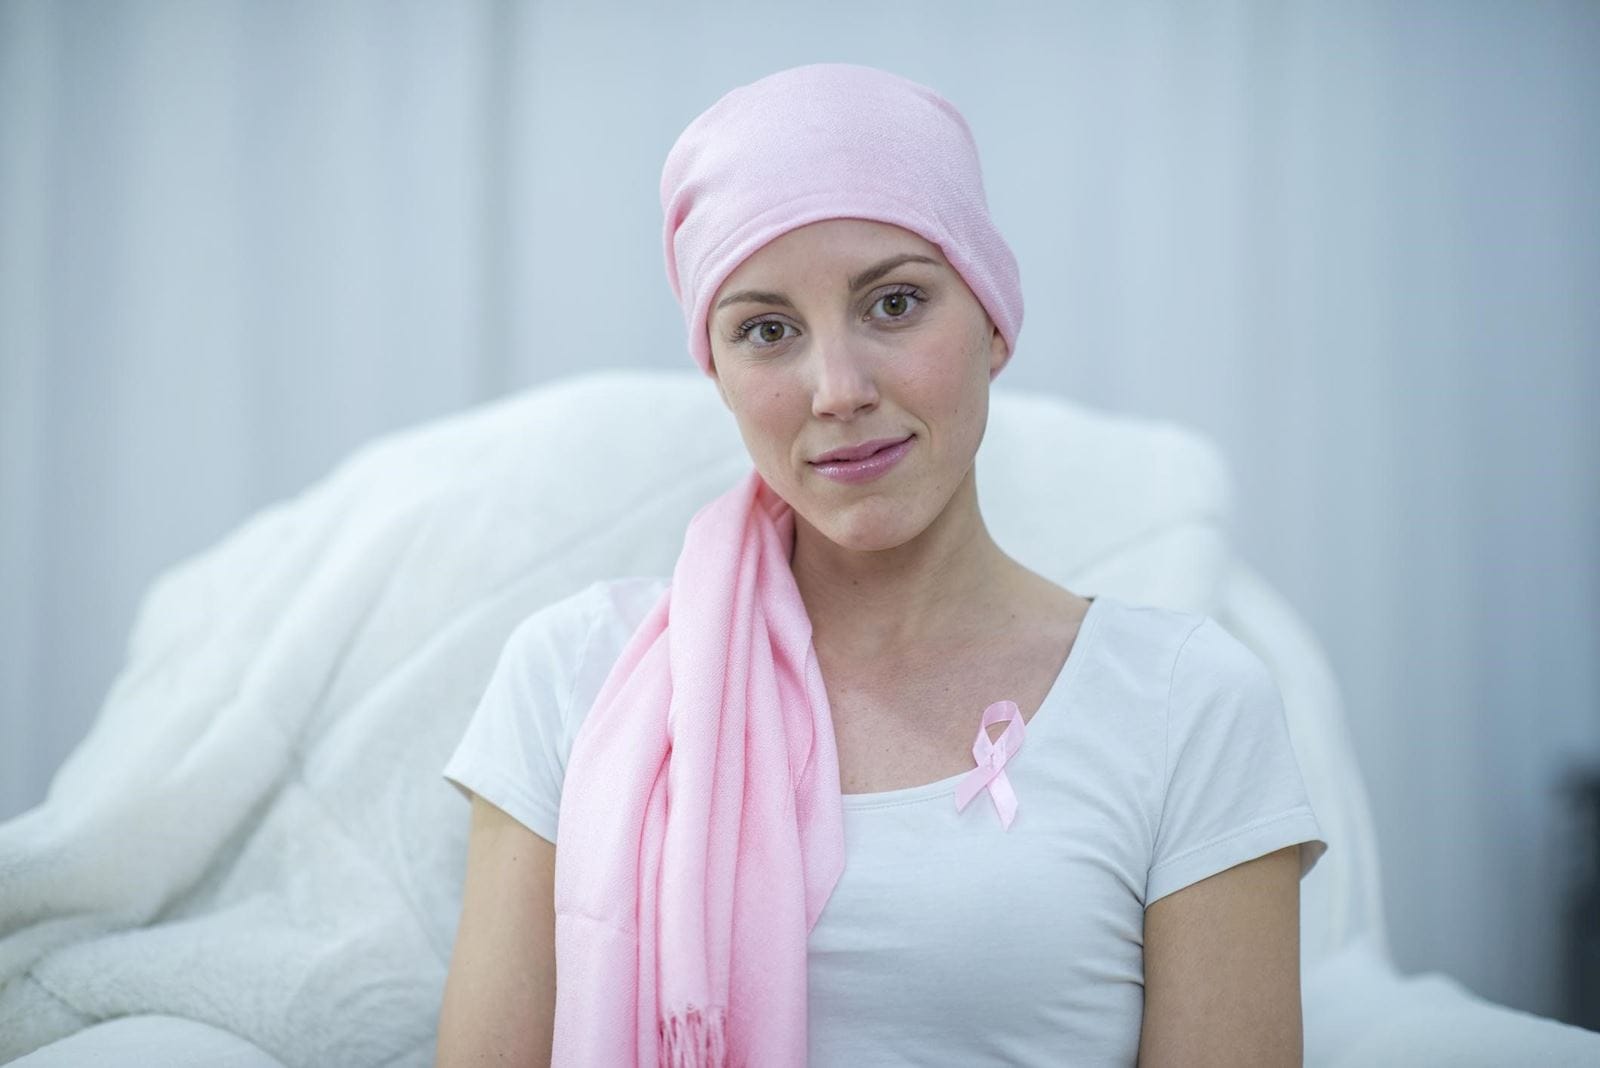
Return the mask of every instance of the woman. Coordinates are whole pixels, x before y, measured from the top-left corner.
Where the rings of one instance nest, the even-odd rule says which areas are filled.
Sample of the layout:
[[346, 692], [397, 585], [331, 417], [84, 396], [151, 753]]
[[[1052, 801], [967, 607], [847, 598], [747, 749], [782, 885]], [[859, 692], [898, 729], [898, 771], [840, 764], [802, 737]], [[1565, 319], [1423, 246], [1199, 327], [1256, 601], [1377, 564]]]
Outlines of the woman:
[[869, 67], [820, 63], [780, 72], [728, 94], [683, 132], [662, 173], [668, 274], [688, 320], [690, 350], [736, 419], [754, 465], [749, 477], [695, 515], [671, 579], [600, 582], [531, 616], [516, 631], [446, 775], [474, 800], [463, 910], [440, 1019], [439, 1061], [583, 1064], [1292, 1064], [1301, 1058], [1297, 882], [1325, 850], [1290, 747], [1279, 695], [1265, 666], [1211, 618], [1065, 590], [1014, 561], [989, 536], [978, 505], [973, 462], [987, 422], [989, 384], [1011, 359], [1023, 311], [1015, 260], [989, 219], [973, 139], [960, 113], [930, 89]]

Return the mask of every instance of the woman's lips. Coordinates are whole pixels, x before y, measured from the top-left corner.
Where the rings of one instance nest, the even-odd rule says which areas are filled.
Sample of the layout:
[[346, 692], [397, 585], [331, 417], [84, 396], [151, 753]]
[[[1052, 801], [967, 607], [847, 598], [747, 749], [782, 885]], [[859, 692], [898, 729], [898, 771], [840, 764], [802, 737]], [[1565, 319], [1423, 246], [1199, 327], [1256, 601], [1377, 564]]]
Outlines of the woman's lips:
[[822, 476], [838, 482], [859, 483], [876, 479], [891, 469], [908, 453], [916, 439], [914, 435], [898, 443], [887, 447], [865, 458], [854, 461], [829, 461], [812, 464], [814, 470]]

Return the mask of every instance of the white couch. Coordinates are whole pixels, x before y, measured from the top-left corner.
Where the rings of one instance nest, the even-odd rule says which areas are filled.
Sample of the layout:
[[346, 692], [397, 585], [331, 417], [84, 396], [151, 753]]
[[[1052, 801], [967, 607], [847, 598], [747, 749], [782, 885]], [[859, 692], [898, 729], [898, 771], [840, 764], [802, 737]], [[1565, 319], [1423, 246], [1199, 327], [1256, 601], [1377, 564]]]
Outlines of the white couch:
[[[216, 546], [164, 572], [141, 602], [124, 666], [92, 731], [59, 770], [44, 804], [0, 827], [0, 1056], [30, 1068], [80, 1064], [421, 1066], [432, 1063], [434, 1025], [458, 908], [468, 806], [439, 775], [511, 628], [534, 609], [602, 577], [670, 573], [688, 517], [749, 467], [736, 427], [707, 381], [691, 372], [603, 374], [567, 379], [370, 443], [301, 495], [260, 512]], [[1000, 545], [1038, 571], [1074, 589], [1212, 614], [1265, 659], [1282, 687], [1298, 757], [1330, 849], [1304, 882], [1302, 946], [1307, 1065], [1600, 1065], [1600, 1035], [1487, 1003], [1443, 976], [1399, 977], [1388, 959], [1371, 818], [1330, 668], [1296, 613], [1229, 549], [1230, 481], [1217, 451], [1199, 436], [1170, 424], [1105, 413], [996, 385], [978, 476], [984, 514]]]

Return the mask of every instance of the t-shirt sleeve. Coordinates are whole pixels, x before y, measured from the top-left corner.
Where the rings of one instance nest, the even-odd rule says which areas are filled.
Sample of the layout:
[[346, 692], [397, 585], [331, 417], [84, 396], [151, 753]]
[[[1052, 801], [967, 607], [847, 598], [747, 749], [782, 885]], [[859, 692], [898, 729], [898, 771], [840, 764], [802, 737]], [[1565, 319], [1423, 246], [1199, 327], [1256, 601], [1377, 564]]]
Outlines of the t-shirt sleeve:
[[1231, 867], [1298, 843], [1302, 878], [1328, 848], [1310, 804], [1290, 738], [1281, 693], [1266, 663], [1209, 615], [1191, 630], [1174, 661], [1167, 710], [1164, 789], [1145, 897], [1146, 907], [1161, 897]]
[[442, 774], [466, 796], [479, 795], [553, 844], [556, 840], [560, 797], [569, 747], [568, 710], [588, 625], [583, 598], [570, 598], [538, 610], [513, 629], [501, 651], [496, 666], [463, 735]]

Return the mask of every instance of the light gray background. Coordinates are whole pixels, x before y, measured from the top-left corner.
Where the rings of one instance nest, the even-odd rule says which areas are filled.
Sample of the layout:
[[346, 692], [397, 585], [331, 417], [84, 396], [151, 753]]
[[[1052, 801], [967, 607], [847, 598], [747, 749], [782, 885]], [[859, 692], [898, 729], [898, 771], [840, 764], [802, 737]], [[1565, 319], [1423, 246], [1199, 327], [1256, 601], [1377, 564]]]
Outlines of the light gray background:
[[1028, 311], [1005, 386], [1045, 389], [1108, 408], [1183, 420], [1218, 440], [1240, 479], [1239, 548], [1312, 622], [1340, 675], [1377, 818], [1394, 948], [1402, 970], [1443, 969], [1491, 999], [1550, 1015], [1561, 1009], [1561, 890], [1573, 857], [1555, 780], [1573, 762], [1600, 758], [1600, 8], [1595, 3], [806, 3], [536, 4], [500, 3], [0, 3], [0, 817], [31, 806], [94, 716], [120, 664], [137, 597], [156, 574], [317, 477], [362, 441], [579, 368], [688, 365], [681, 318], [663, 276], [657, 182], [663, 157], [683, 125], [726, 90], [782, 67], [820, 59], [874, 63], [934, 86], [961, 107], [979, 138], [994, 215], [1020, 257]]

